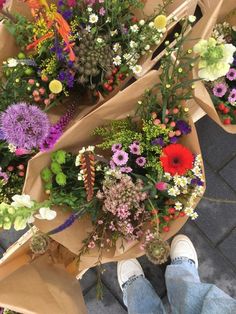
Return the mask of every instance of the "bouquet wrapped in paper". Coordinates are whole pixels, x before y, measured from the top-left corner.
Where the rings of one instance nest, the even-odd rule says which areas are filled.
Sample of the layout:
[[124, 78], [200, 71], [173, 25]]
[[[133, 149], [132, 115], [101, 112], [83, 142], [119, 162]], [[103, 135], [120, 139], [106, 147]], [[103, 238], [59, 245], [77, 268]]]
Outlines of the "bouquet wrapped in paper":
[[190, 37], [196, 42], [194, 50], [199, 57], [198, 67], [194, 69], [193, 74], [195, 78], [199, 77], [203, 79], [203, 82], [197, 81], [194, 96], [196, 101], [207, 114], [219, 125], [227, 132], [232, 133], [236, 133], [236, 43], [236, 7], [234, 1], [225, 1], [221, 0], [215, 6], [215, 1], [203, 1], [203, 5], [205, 10], [203, 18], [195, 25]]
[[[192, 54], [181, 49], [184, 38], [180, 35], [177, 46], [179, 50], [178, 61], [172, 58], [173, 48], [167, 48], [168, 53], [162, 62], [162, 72], [152, 71], [79, 121], [70, 131], [63, 135], [52, 153], [40, 153], [30, 161], [24, 189], [25, 197], [29, 196], [33, 203], [28, 212], [35, 220], [37, 227], [71, 251], [79, 256], [79, 272], [98, 263], [102, 263], [140, 256], [146, 253], [154, 261], [164, 261], [168, 250], [162, 242], [176, 233], [186, 221], [188, 217], [197, 218], [194, 208], [204, 192], [204, 174], [195, 127], [188, 116], [188, 109], [186, 105], [191, 98], [192, 90], [192, 81], [184, 81], [192, 65], [188, 61]], [[46, 217], [53, 217], [50, 222], [44, 221]], [[158, 251], [162, 244], [166, 249]], [[171, 81], [169, 75], [172, 71]], [[160, 256], [155, 256], [159, 252]]]

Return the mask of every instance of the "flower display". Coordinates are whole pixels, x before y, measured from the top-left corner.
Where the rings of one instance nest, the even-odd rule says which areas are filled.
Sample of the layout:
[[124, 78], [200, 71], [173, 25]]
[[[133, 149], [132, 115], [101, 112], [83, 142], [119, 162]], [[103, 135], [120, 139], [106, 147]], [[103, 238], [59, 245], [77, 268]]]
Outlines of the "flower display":
[[205, 84], [211, 96], [214, 105], [224, 125], [236, 124], [236, 96], [235, 92], [236, 88], [236, 65], [235, 61], [236, 57], [236, 33], [234, 27], [226, 22], [216, 25], [212, 33], [212, 37], [207, 41], [200, 41], [194, 48], [197, 53], [200, 53], [199, 72], [199, 76], [208, 80]]

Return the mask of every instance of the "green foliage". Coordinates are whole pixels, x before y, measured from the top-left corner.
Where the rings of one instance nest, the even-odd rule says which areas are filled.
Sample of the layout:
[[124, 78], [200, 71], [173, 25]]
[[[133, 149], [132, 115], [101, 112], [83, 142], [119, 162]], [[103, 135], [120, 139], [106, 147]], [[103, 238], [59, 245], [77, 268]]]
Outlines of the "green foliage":
[[27, 18], [19, 14], [15, 14], [14, 17], [16, 21], [14, 21], [10, 19], [4, 19], [4, 24], [10, 34], [12, 34], [15, 38], [17, 45], [23, 50], [25, 50], [26, 46], [33, 41], [33, 31], [34, 25], [33, 23], [28, 21]]
[[95, 129], [94, 134], [97, 135], [101, 136], [103, 138], [103, 142], [97, 146], [104, 149], [111, 149], [112, 145], [118, 143], [122, 144], [123, 149], [127, 149], [130, 144], [135, 140], [140, 141], [141, 143], [142, 138], [142, 134], [136, 130], [136, 125], [132, 122], [130, 118], [125, 119], [127, 120], [112, 121], [109, 125], [103, 127], [99, 127]]

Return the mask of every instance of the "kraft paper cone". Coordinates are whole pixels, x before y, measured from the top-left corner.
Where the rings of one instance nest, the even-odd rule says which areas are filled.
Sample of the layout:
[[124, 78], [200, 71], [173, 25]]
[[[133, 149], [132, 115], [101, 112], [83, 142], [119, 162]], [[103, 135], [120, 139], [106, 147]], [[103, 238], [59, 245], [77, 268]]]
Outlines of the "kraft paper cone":
[[[154, 84], [158, 82], [159, 78], [157, 71], [151, 71], [150, 73], [122, 91], [100, 107], [82, 119], [75, 125], [70, 128], [61, 138], [58, 142], [54, 150], [63, 149], [76, 153], [84, 146], [96, 143], [96, 138], [92, 135], [93, 131], [96, 127], [104, 125], [108, 123], [112, 120], [118, 120], [134, 114], [136, 110], [137, 101], [141, 99], [145, 89], [152, 88]], [[40, 153], [33, 158], [29, 163], [24, 189], [24, 193], [31, 195], [32, 199], [39, 201], [43, 200], [47, 197], [44, 192], [40, 175], [41, 170], [48, 165], [50, 158], [50, 153]], [[92, 226], [89, 218], [85, 216], [76, 222], [69, 228], [51, 237], [75, 254], [78, 254], [82, 246], [82, 241], [87, 237], [87, 233], [91, 230]], [[103, 263], [140, 256], [144, 254], [138, 243], [133, 241], [125, 244], [125, 251], [121, 251], [118, 241], [116, 247], [107, 252], [104, 251], [102, 259]], [[65, 221], [70, 214], [58, 209], [58, 214], [55, 220], [49, 222], [43, 221], [37, 221], [36, 225], [41, 231], [46, 232], [56, 227]], [[201, 153], [198, 141], [196, 130], [192, 123], [192, 132], [183, 139], [184, 144], [197, 154]], [[98, 251], [94, 248], [90, 253], [82, 256], [79, 271], [82, 271], [95, 265], [98, 258]], [[162, 235], [165, 240], [172, 236], [183, 226], [187, 219], [182, 218], [173, 222], [171, 226], [170, 232]]]
[[48, 313], [53, 314], [83, 314], [87, 313], [82, 294], [79, 282], [74, 277], [67, 273], [62, 265], [54, 265], [48, 262], [47, 256], [43, 256], [32, 263], [23, 266], [8, 276], [0, 278], [0, 306], [5, 307], [23, 314], [44, 314]]
[[[225, 17], [234, 9], [236, 9], [236, 2], [229, 0], [202, 0], [201, 3], [205, 13], [198, 23], [194, 26], [192, 31], [189, 37], [190, 39], [186, 45], [186, 48], [191, 48], [201, 39], [207, 39], [210, 37], [214, 27], [216, 23], [224, 21]], [[209, 94], [203, 82], [197, 81], [195, 84], [196, 87], [194, 91], [194, 98], [198, 105], [206, 112], [209, 117], [213, 120], [222, 128], [229, 133], [236, 133], [236, 125], [224, 125], [221, 120], [217, 112]], [[194, 68], [192, 74], [194, 78], [198, 78], [198, 69]], [[231, 18], [231, 22], [234, 21], [236, 26], [236, 17]]]

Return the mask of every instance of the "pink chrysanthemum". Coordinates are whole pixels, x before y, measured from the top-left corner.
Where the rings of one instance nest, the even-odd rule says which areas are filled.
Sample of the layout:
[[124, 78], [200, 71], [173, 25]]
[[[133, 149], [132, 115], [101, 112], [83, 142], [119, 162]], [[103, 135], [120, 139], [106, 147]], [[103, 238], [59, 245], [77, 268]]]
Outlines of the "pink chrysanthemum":
[[230, 68], [230, 69], [226, 75], [227, 79], [231, 81], [236, 80], [236, 69], [232, 68]]
[[130, 152], [135, 155], [140, 155], [140, 147], [138, 143], [139, 142], [134, 142], [128, 147], [130, 148]]
[[215, 85], [213, 89], [213, 94], [217, 97], [222, 97], [226, 94], [227, 90], [227, 86], [223, 83], [219, 83], [215, 84]]
[[141, 167], [144, 167], [146, 163], [146, 158], [144, 157], [138, 157], [136, 160], [136, 164]]
[[126, 152], [122, 150], [119, 150], [115, 152], [112, 158], [114, 162], [117, 166], [124, 166], [127, 162], [129, 158], [127, 153]]

